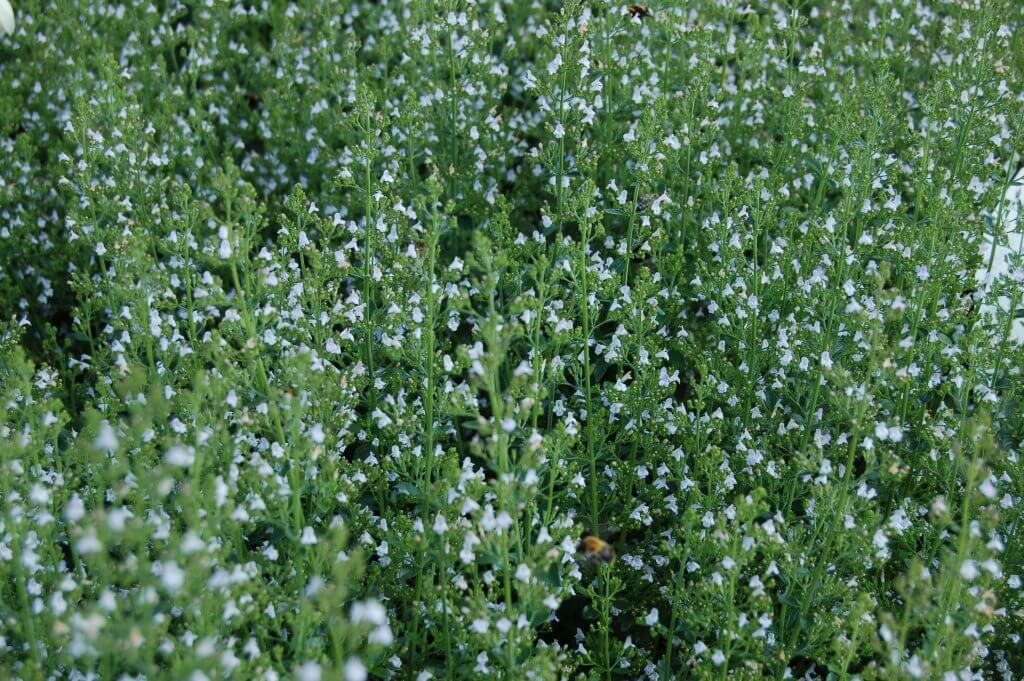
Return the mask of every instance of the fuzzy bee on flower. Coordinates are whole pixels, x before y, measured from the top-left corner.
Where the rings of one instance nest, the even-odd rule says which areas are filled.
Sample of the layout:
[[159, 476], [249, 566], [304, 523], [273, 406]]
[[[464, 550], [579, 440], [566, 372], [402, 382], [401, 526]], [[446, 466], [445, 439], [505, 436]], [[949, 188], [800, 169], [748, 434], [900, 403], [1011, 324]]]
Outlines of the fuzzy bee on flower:
[[579, 546], [579, 552], [582, 563], [595, 567], [605, 564], [610, 564], [614, 562], [616, 555], [613, 547], [608, 543], [599, 537], [594, 535], [588, 535], [581, 540]]

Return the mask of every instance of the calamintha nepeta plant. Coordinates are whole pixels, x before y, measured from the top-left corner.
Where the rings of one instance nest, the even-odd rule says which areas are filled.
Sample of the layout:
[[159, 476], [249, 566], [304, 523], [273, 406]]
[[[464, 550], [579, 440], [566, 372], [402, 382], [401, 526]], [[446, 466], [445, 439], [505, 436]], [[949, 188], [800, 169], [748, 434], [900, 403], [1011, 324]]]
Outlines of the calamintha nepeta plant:
[[[854, 0], [844, 3], [665, 1], [644, 7], [601, 0], [554, 2], [393, 0], [386, 2], [16, 2], [16, 25], [0, 0], [0, 147], [6, 160], [0, 200], [0, 668], [3, 678], [371, 679], [1014, 678], [1024, 672], [1022, 491], [1021, 258], [1016, 207], [1024, 111], [1022, 9], [1013, 1]], [[618, 560], [598, 565], [580, 560], [578, 540], [591, 533], [611, 541]]]

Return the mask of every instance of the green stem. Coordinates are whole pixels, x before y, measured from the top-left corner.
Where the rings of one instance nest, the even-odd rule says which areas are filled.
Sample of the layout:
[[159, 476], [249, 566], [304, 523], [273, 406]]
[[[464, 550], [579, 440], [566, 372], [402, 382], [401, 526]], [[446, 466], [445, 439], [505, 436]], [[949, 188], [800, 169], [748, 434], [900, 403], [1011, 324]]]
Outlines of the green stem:
[[425, 465], [424, 486], [429, 487], [431, 483], [434, 455], [434, 420], [435, 364], [435, 321], [437, 310], [437, 297], [434, 288], [434, 273], [437, 248], [437, 214], [435, 208], [431, 233], [428, 238], [427, 251], [427, 297], [428, 305], [426, 325], [424, 329], [426, 346], [424, 359], [427, 374], [426, 391], [424, 398], [424, 449]]
[[591, 368], [589, 353], [589, 344], [591, 333], [591, 325], [589, 305], [589, 283], [586, 253], [589, 236], [589, 224], [584, 224], [581, 240], [579, 262], [580, 271], [579, 275], [582, 289], [581, 311], [583, 331], [584, 395], [586, 415], [585, 429], [586, 437], [586, 453], [589, 466], [589, 477], [588, 482], [592, 531], [596, 536], [600, 531], [600, 519], [598, 489], [597, 466], [594, 445], [593, 423], [595, 418], [592, 401]]

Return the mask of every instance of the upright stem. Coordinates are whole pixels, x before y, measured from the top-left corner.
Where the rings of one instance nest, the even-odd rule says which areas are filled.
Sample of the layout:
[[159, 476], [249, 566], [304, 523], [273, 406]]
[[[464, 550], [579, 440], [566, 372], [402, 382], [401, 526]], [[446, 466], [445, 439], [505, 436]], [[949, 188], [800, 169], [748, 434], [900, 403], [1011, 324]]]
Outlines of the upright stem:
[[589, 239], [589, 224], [585, 223], [581, 226], [582, 232], [580, 250], [579, 275], [582, 296], [581, 309], [583, 332], [584, 393], [586, 416], [585, 426], [586, 440], [586, 451], [589, 468], [588, 482], [590, 503], [591, 529], [594, 534], [599, 534], [600, 521], [596, 459], [594, 451], [594, 440], [593, 427], [594, 415], [592, 405], [591, 366], [589, 355], [589, 344], [591, 333], [591, 324], [589, 308], [589, 285], [587, 265], [587, 246]]
[[375, 372], [373, 345], [372, 294], [373, 261], [374, 257], [373, 244], [373, 205], [370, 149], [372, 142], [372, 115], [368, 110], [365, 132], [365, 154], [364, 193], [365, 197], [364, 214], [365, 222], [363, 276], [364, 330], [365, 358], [370, 381], [369, 396], [369, 410], [371, 414], [375, 406], [376, 399]]
[[447, 541], [445, 537], [441, 537], [441, 553], [440, 580], [442, 597], [443, 633], [445, 648], [445, 661], [446, 677], [449, 681], [454, 678], [453, 657], [453, 652], [451, 638], [451, 630], [448, 605], [447, 586]]
[[437, 307], [436, 294], [434, 288], [434, 273], [437, 245], [437, 214], [435, 210], [427, 246], [427, 321], [424, 331], [426, 335], [425, 341], [426, 391], [424, 398], [424, 448], [425, 466], [424, 485], [428, 487], [431, 483], [434, 453], [434, 413], [435, 371], [435, 344], [436, 340], [434, 327]]
[[611, 600], [612, 596], [609, 579], [610, 566], [604, 565], [600, 576], [604, 589], [604, 597], [601, 601], [601, 637], [603, 660], [603, 667], [604, 677], [606, 681], [610, 681], [612, 677], [612, 669], [610, 645], [610, 638]]

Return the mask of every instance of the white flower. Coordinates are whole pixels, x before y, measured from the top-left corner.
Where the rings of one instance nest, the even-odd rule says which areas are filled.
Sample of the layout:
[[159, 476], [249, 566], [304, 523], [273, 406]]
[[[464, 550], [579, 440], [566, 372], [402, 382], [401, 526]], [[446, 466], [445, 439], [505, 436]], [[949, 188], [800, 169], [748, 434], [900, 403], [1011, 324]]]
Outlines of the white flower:
[[71, 523], [75, 523], [85, 515], [85, 509], [83, 501], [76, 492], [68, 501], [64, 511], [65, 518]]
[[353, 623], [368, 623], [375, 626], [379, 626], [387, 623], [387, 614], [380, 602], [371, 599], [366, 601], [358, 601], [353, 603], [350, 615], [350, 618]]
[[10, 36], [15, 31], [15, 14], [9, 0], [0, 0], [0, 31]]
[[164, 458], [165, 462], [172, 466], [184, 468], [193, 464], [195, 460], [195, 454], [191, 449], [180, 445], [174, 445], [166, 451]]
[[394, 639], [393, 633], [389, 625], [385, 623], [371, 632], [368, 637], [368, 641], [372, 644], [384, 646], [390, 646]]
[[91, 529], [79, 539], [76, 545], [76, 548], [79, 554], [84, 555], [94, 554], [100, 551], [103, 547], [94, 530]]
[[984, 496], [989, 499], [994, 499], [998, 493], [997, 487], [993, 484], [994, 476], [990, 476], [980, 485], [979, 489]]
[[884, 441], [888, 439], [889, 433], [889, 428], [885, 423], [879, 422], [875, 426], [875, 434], [876, 438], [880, 441]]
[[303, 545], [313, 545], [317, 544], [317, 538], [315, 533], [312, 527], [307, 526], [303, 529], [300, 541]]
[[325, 438], [325, 435], [322, 424], [317, 423], [311, 428], [310, 433], [310, 437], [314, 443], [320, 444], [324, 442]]
[[[97, 436], [93, 443], [94, 448], [98, 450], [110, 453], [116, 450], [118, 446], [118, 439], [116, 433], [109, 423], [104, 421], [101, 425]], [[0, 9], [6, 1], [7, 0], [0, 0]]]
[[518, 565], [515, 575], [517, 580], [523, 583], [528, 583], [532, 574], [530, 568], [525, 564], [522, 563]]
[[658, 623], [659, 619], [659, 612], [657, 608], [652, 608], [645, 618], [645, 624], [648, 626], [653, 626]]
[[912, 678], [922, 678], [924, 671], [920, 660], [918, 656], [914, 655], [907, 662], [903, 663], [903, 667]]
[[184, 584], [185, 580], [185, 572], [175, 563], [169, 562], [162, 565], [161, 583], [167, 591], [174, 593], [180, 590]]
[[562, 65], [563, 61], [562, 57], [559, 52], [555, 57], [547, 66], [547, 70], [550, 75], [554, 75]]
[[962, 564], [960, 568], [960, 574], [966, 581], [971, 581], [978, 577], [979, 573], [976, 561], [969, 559]]
[[67, 604], [62, 593], [58, 591], [52, 595], [50, 601], [53, 612], [59, 616], [66, 612], [67, 608]]
[[343, 673], [345, 681], [365, 681], [367, 678], [367, 670], [362, 661], [357, 658], [351, 658], [344, 664]]
[[299, 667], [296, 671], [296, 677], [297, 681], [320, 681], [322, 674], [321, 666], [314, 662], [306, 662]]

